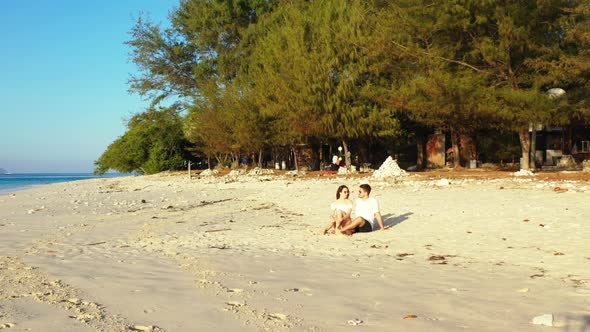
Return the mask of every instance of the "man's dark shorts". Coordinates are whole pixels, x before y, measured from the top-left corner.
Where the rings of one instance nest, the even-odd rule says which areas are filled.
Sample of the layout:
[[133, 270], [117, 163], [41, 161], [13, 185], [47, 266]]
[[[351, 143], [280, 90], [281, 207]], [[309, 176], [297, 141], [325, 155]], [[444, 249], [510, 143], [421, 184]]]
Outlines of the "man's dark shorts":
[[372, 227], [370, 222], [366, 220], [363, 226], [362, 227], [360, 226], [355, 227], [355, 232], [357, 233], [372, 232]]

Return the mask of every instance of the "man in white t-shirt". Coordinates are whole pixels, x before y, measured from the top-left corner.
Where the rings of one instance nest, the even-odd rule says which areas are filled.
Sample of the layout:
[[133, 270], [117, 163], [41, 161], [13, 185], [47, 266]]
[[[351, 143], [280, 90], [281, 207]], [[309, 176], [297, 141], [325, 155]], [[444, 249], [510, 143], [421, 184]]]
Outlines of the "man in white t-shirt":
[[351, 230], [354, 232], [372, 232], [375, 228], [375, 219], [379, 224], [381, 230], [385, 230], [383, 220], [381, 215], [378, 201], [374, 198], [369, 197], [371, 190], [370, 184], [361, 184], [359, 190], [359, 197], [355, 203], [355, 219], [345, 227], [341, 229], [342, 234], [343, 232]]

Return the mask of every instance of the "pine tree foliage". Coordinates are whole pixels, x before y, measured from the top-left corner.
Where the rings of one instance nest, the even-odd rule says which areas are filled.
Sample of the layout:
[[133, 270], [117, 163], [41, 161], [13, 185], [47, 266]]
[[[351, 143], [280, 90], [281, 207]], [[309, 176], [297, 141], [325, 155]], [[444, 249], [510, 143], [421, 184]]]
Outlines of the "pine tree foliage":
[[[440, 129], [451, 133], [454, 148], [458, 149], [460, 136], [491, 130], [513, 131], [520, 133], [523, 158], [528, 158], [528, 129], [532, 124], [565, 125], [590, 118], [590, 4], [585, 0], [455, 0], [443, 1], [409, 0], [386, 1], [376, 0], [324, 1], [284, 0], [181, 0], [177, 8], [170, 13], [170, 27], [165, 29], [142, 17], [130, 32], [131, 59], [138, 67], [138, 74], [129, 79], [129, 90], [150, 99], [154, 107], [170, 96], [185, 111], [174, 118], [184, 130], [178, 131], [176, 121], [169, 138], [152, 139], [147, 121], [130, 122], [128, 132], [112, 144], [97, 162], [97, 170], [117, 169], [122, 171], [142, 169], [146, 172], [173, 166], [186, 145], [186, 138], [194, 144], [194, 152], [211, 157], [237, 159], [240, 154], [302, 143], [333, 142], [368, 142], [389, 139], [416, 128]], [[566, 95], [551, 99], [546, 92], [552, 88], [565, 89]], [[138, 118], [154, 116], [149, 110]], [[171, 153], [170, 142], [179, 146]], [[173, 115], [160, 117], [166, 123]]]
[[[393, 33], [391, 41], [411, 71], [395, 88], [404, 91], [400, 96], [393, 95], [393, 103], [399, 103], [419, 121], [451, 130], [478, 129], [490, 125], [519, 131], [522, 136], [528, 135], [529, 124], [561, 124], [571, 119], [571, 113], [584, 111], [579, 97], [588, 93], [588, 72], [587, 61], [582, 55], [589, 48], [583, 37], [588, 18], [581, 1], [506, 1], [470, 0], [427, 3], [423, 1], [409, 1], [401, 4], [398, 14], [405, 27], [400, 33]], [[545, 92], [554, 86], [570, 91], [567, 97], [558, 101], [549, 99]], [[527, 154], [523, 140], [523, 158]]]
[[287, 136], [296, 141], [302, 141], [306, 138], [345, 140], [357, 138], [392, 136], [398, 132], [398, 122], [392, 117], [393, 109], [384, 107], [375, 96], [375, 84], [379, 77], [369, 68], [375, 61], [368, 52], [368, 47], [373, 41], [372, 30], [374, 10], [365, 1], [350, 1], [344, 7], [340, 1], [323, 1], [319, 2], [295, 2], [281, 7], [252, 28], [251, 33], [259, 36], [249, 61], [248, 75], [252, 83], [252, 91], [260, 108], [290, 128]]

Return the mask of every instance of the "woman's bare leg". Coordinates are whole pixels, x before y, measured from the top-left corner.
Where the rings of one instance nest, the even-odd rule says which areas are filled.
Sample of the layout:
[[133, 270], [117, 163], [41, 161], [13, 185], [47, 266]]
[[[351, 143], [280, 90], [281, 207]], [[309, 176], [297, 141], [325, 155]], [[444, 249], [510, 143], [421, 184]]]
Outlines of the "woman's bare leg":
[[340, 210], [339, 209], [336, 213], [335, 222], [335, 232], [340, 234], [341, 224], [343, 221], [343, 212]]
[[331, 216], [330, 218], [330, 222], [323, 231], [323, 234], [327, 234], [329, 232], [332, 227], [336, 227], [336, 222], [334, 216]]

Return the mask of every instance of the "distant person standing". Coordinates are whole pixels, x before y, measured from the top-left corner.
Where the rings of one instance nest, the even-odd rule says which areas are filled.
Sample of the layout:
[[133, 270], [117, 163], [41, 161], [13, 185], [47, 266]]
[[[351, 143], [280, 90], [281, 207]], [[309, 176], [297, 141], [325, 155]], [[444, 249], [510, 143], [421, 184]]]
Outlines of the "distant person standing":
[[378, 201], [374, 198], [370, 197], [371, 189], [370, 185], [366, 184], [361, 184], [359, 187], [359, 191], [358, 198], [355, 202], [355, 219], [350, 223], [341, 229], [342, 234], [351, 230], [353, 233], [360, 232], [372, 232], [376, 227], [375, 220], [377, 221], [382, 231], [385, 230], [384, 223], [381, 215]]
[[332, 158], [331, 170], [336, 171], [334, 170], [338, 170], [340, 162], [341, 162], [341, 158], [340, 158], [336, 155], [335, 154]]

